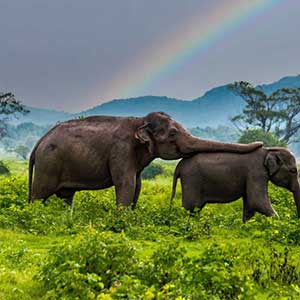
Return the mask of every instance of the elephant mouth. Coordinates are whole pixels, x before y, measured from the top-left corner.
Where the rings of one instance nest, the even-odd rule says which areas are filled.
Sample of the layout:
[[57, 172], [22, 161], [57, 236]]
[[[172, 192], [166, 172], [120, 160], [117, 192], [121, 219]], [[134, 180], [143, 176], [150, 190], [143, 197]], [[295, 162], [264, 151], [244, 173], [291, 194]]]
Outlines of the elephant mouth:
[[189, 153], [183, 153], [181, 154], [182, 158], [190, 158], [192, 156], [194, 156], [192, 155], [196, 153], [191, 152]]

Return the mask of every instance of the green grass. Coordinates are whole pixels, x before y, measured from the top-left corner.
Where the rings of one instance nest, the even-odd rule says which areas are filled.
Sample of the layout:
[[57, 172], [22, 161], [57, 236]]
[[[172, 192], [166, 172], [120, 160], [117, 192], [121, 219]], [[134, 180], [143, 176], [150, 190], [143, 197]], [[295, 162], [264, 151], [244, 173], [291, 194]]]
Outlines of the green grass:
[[[98, 191], [76, 193], [74, 212], [72, 216], [69, 208], [62, 200], [52, 197], [45, 206], [38, 202], [31, 206], [27, 206], [27, 162], [8, 161], [7, 163], [13, 175], [0, 177], [0, 299], [97, 299], [300, 299], [300, 232], [292, 197], [287, 191], [270, 185], [270, 197], [275, 208], [280, 215], [280, 219], [268, 218], [258, 214], [246, 224], [242, 223], [242, 204], [241, 200], [225, 205], [207, 205], [200, 214], [190, 217], [181, 206], [181, 191], [178, 187], [173, 209], [169, 211], [169, 198], [171, 193], [172, 171], [176, 164], [159, 162], [166, 171], [154, 179], [144, 181], [141, 195], [135, 212], [128, 209], [116, 210], [114, 188]], [[89, 265], [81, 265], [80, 260], [105, 261], [107, 265], [91, 270]], [[120, 259], [114, 267], [110, 265], [105, 253], [113, 255], [115, 250]], [[113, 272], [112, 282], [104, 281], [106, 272]], [[125, 250], [133, 248], [133, 254], [128, 257]], [[128, 262], [124, 271], [122, 265], [122, 259]], [[77, 286], [72, 288], [74, 281]]]

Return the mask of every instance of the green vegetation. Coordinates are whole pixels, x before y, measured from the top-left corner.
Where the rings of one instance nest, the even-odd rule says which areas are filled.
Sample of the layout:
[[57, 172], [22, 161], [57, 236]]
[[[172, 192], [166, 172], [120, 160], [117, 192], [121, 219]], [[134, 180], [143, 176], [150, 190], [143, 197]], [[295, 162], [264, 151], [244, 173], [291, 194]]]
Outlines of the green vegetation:
[[0, 138], [1, 138], [7, 134], [7, 122], [11, 116], [15, 116], [17, 113], [25, 115], [25, 114], [30, 113], [29, 112], [23, 104], [15, 98], [14, 94], [10, 92], [0, 92]]
[[44, 205], [37, 201], [29, 207], [27, 203], [27, 162], [6, 162], [13, 175], [0, 177], [0, 299], [66, 299], [216, 299], [300, 299], [300, 231], [292, 197], [287, 191], [270, 185], [270, 198], [281, 219], [267, 218], [258, 214], [246, 224], [241, 222], [242, 208], [241, 200], [223, 205], [207, 205], [200, 214], [190, 216], [180, 205], [180, 189], [178, 190], [173, 209], [169, 211], [169, 199], [171, 191], [172, 173], [176, 163], [155, 162], [165, 171], [151, 180], [144, 180], [141, 194], [136, 211], [115, 208], [114, 188], [98, 191], [81, 192], [76, 194], [74, 212], [60, 199], [53, 197]]
[[162, 165], [158, 163], [152, 163], [143, 170], [142, 174], [142, 178], [145, 179], [153, 179], [157, 176], [163, 174], [164, 171]]
[[14, 150], [18, 155], [21, 159], [26, 160], [30, 152], [30, 149], [27, 147], [23, 145], [18, 145], [16, 149]]
[[0, 162], [0, 175], [8, 175], [10, 173], [8, 168], [1, 160]]
[[239, 135], [237, 130], [233, 128], [232, 127], [219, 125], [217, 128], [208, 127], [202, 128], [199, 127], [191, 128], [190, 131], [192, 135], [206, 139], [208, 139], [227, 142], [235, 142], [238, 138]]
[[261, 129], [254, 128], [252, 129], [244, 130], [238, 140], [239, 143], [244, 143], [246, 144], [257, 141], [262, 141], [266, 147], [270, 147], [279, 146], [285, 147], [287, 146], [285, 142], [281, 141], [271, 132], [266, 132]]
[[229, 85], [229, 89], [235, 94], [241, 97], [245, 102], [245, 106], [241, 114], [234, 116], [231, 120], [236, 127], [241, 131], [250, 126], [259, 128], [265, 132], [273, 132], [279, 141], [288, 144], [292, 143], [299, 132], [300, 126], [299, 116], [300, 112], [300, 88], [281, 88], [270, 94], [265, 93], [262, 87], [253, 87], [249, 82], [240, 81]]
[[0, 149], [2, 148], [6, 154], [16, 154], [21, 155], [21, 158], [28, 155], [29, 150], [33, 148], [37, 141], [48, 131], [50, 126], [41, 126], [31, 123], [22, 123], [18, 125], [14, 125], [8, 124], [6, 126], [6, 134], [0, 141]]

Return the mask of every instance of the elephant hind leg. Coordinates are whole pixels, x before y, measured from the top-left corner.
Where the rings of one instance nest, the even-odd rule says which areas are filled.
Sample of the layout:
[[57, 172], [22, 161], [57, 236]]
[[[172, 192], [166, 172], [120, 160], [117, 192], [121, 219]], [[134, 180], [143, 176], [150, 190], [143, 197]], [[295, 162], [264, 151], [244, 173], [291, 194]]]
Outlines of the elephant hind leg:
[[186, 183], [184, 178], [181, 178], [182, 192], [182, 205], [184, 208], [192, 213], [193, 212], [195, 208], [199, 208], [200, 211], [206, 203], [202, 203], [201, 198], [199, 201], [200, 195], [200, 188], [201, 187], [192, 185], [187, 182]]
[[40, 172], [36, 172], [32, 185], [32, 193], [31, 198], [33, 203], [35, 201], [33, 200], [43, 199], [41, 203], [45, 203], [48, 198], [56, 193], [57, 187], [57, 183], [58, 185], [56, 178], [50, 177]]
[[72, 189], [64, 188], [62, 188], [56, 192], [57, 197], [58, 197], [64, 200], [68, 205], [72, 206], [73, 204], [73, 198], [76, 191], [75, 191]]

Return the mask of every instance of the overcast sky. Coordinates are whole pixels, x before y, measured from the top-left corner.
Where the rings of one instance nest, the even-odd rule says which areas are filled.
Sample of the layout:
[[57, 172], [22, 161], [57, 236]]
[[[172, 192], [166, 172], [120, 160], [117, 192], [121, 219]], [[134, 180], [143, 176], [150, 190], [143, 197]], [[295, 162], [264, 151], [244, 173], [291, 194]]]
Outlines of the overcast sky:
[[[111, 87], [120, 74], [130, 74], [130, 65], [136, 65], [136, 59], [151, 49], [159, 48], [160, 44], [178, 32], [182, 32], [183, 26], [196, 16], [205, 18], [211, 11], [218, 10], [228, 0], [150, 0], [90, 0], [86, 1], [72, 0], [0, 0], [0, 91], [11, 91], [27, 105], [76, 112], [107, 101], [107, 87], [110, 86], [110, 98], [120, 98], [125, 96], [119, 88], [114, 91]], [[275, 81], [284, 76], [300, 74], [300, 0], [284, 0], [257, 17], [244, 23], [235, 30], [226, 33], [224, 38], [212, 45], [207, 53], [200, 53], [185, 61], [171, 72], [147, 86], [137, 94], [129, 95], [136, 96], [149, 94], [162, 95], [183, 99], [194, 99], [210, 88], [237, 80], [246, 80], [255, 84]]]

